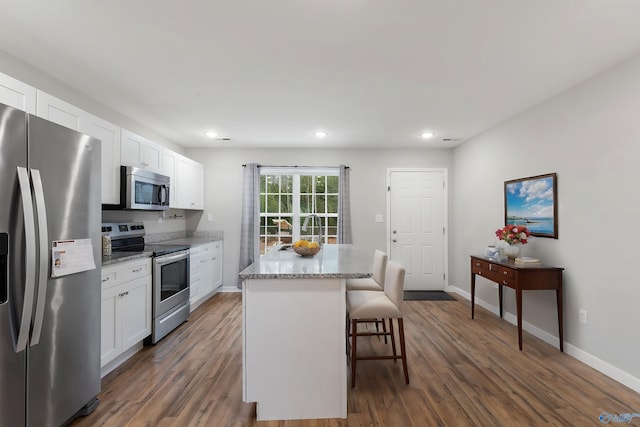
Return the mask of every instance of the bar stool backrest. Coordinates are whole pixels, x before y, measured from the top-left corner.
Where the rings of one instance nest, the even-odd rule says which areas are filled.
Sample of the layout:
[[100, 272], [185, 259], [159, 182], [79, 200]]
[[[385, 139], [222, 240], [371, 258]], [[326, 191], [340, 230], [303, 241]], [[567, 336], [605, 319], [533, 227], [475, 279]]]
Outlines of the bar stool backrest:
[[385, 282], [384, 290], [385, 294], [393, 303], [396, 306], [400, 313], [402, 313], [402, 309], [404, 290], [405, 268], [398, 263], [393, 261], [388, 261], [386, 265]]
[[373, 278], [384, 290], [385, 276], [387, 260], [387, 254], [379, 250], [374, 251], [373, 272]]

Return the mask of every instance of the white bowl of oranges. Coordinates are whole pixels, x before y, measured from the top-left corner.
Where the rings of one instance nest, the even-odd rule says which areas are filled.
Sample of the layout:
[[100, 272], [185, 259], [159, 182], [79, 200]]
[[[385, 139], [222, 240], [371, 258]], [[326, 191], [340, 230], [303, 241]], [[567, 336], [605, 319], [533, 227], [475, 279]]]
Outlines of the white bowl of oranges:
[[320, 245], [316, 242], [312, 242], [305, 240], [299, 240], [294, 242], [292, 246], [294, 251], [298, 254], [304, 257], [311, 257], [316, 255], [321, 249]]

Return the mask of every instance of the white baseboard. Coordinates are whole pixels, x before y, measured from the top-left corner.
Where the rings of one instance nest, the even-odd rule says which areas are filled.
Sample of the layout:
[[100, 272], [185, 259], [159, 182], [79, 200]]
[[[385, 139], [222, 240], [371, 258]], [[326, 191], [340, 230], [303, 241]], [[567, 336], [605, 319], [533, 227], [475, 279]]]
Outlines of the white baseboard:
[[597, 370], [640, 394], [640, 379], [587, 352], [569, 343], [565, 342], [564, 345], [565, 353], [579, 360], [589, 366]]
[[[569, 355], [637, 392], [640, 393], [640, 379], [581, 349], [565, 341], [564, 344], [564, 352]], [[547, 343], [555, 347], [559, 346], [558, 337], [543, 330], [535, 326], [528, 322], [523, 321], [522, 329], [528, 332]], [[480, 306], [499, 316], [499, 307], [494, 306], [481, 299], [476, 297], [475, 302]], [[448, 286], [447, 291], [456, 293], [470, 301], [471, 297], [470, 293], [463, 290], [455, 286]], [[512, 324], [517, 325], [517, 318], [514, 314], [504, 312], [504, 319]]]
[[111, 372], [121, 365], [135, 354], [143, 349], [143, 341], [141, 341], [136, 344], [121, 354], [115, 359], [110, 362], [101, 368], [101, 378], [103, 378]]
[[242, 292], [242, 289], [238, 288], [237, 285], [223, 285], [220, 290], [220, 292]]

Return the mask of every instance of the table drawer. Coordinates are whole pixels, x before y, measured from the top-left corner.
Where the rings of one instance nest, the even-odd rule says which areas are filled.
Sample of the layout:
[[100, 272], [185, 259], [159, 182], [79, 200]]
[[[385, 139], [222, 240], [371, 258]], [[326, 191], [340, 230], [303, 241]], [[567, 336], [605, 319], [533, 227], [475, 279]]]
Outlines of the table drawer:
[[483, 269], [478, 267], [474, 267], [472, 271], [475, 274], [488, 280], [490, 280], [496, 282], [500, 282], [501, 278], [495, 272]]
[[500, 284], [514, 289], [516, 288], [516, 283], [515, 279], [511, 279], [504, 277], [506, 278], [497, 277], [495, 281]]
[[492, 264], [490, 267], [490, 270], [496, 273], [501, 280], [508, 279], [514, 279], [515, 277], [515, 272], [514, 270], [497, 265]]
[[481, 274], [483, 272], [489, 272], [490, 270], [489, 263], [485, 261], [481, 260], [474, 259], [472, 262], [472, 272], [477, 274]]

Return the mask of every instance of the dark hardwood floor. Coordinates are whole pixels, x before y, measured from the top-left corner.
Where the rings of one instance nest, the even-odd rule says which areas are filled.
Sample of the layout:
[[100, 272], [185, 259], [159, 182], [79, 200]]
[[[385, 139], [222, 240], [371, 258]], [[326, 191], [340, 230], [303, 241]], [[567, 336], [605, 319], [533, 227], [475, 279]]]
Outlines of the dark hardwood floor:
[[[405, 323], [410, 385], [405, 385], [401, 364], [388, 361], [363, 361], [358, 364], [356, 389], [348, 389], [348, 418], [327, 420], [255, 422], [255, 404], [242, 403], [241, 294], [218, 294], [193, 312], [188, 321], [155, 346], [146, 347], [123, 365], [103, 379], [99, 406], [93, 414], [72, 423], [73, 427], [96, 426], [278, 426], [286, 427], [359, 426], [598, 426], [600, 413], [640, 413], [640, 395], [524, 331], [524, 351], [518, 351], [516, 327], [477, 306], [476, 319], [471, 321], [469, 302], [459, 297], [457, 301], [409, 301], [405, 303]], [[363, 351], [379, 352], [387, 350], [376, 337], [357, 342]], [[640, 417], [634, 417], [629, 425], [640, 426]]]

